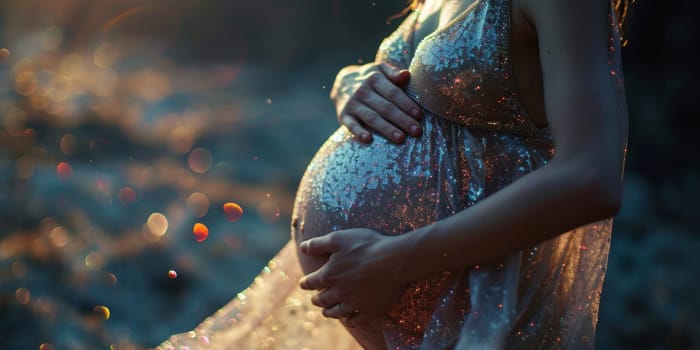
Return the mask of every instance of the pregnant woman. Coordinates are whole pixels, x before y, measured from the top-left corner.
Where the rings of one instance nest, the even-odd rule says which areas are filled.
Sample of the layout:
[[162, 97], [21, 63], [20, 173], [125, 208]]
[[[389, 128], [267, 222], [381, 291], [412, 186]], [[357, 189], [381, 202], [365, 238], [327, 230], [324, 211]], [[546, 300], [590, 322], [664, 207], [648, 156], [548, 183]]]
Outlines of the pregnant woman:
[[158, 348], [285, 349], [593, 349], [600, 294], [608, 256], [612, 219], [620, 204], [622, 175], [627, 133], [627, 115], [621, 70], [619, 25], [627, 4], [602, 0], [416, 0], [408, 17], [381, 45], [373, 64], [347, 67], [339, 73], [332, 94], [342, 126], [326, 141], [308, 166], [298, 189], [292, 220], [292, 238], [247, 290], [191, 332], [173, 337]]

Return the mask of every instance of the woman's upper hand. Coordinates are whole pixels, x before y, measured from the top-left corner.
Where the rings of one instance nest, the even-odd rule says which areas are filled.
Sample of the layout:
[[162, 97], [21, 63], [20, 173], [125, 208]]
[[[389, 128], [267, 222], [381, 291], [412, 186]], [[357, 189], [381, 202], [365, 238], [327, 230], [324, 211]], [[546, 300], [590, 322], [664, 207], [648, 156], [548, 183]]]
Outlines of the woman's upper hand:
[[323, 308], [323, 314], [327, 317], [342, 319], [354, 326], [375, 328], [379, 325], [393, 305], [399, 301], [410, 282], [405, 275], [398, 273], [402, 267], [404, 257], [400, 248], [394, 241], [396, 237], [383, 235], [373, 230], [360, 228], [336, 231], [324, 236], [310, 239], [301, 243], [300, 250], [305, 255], [330, 255], [328, 262], [316, 271], [306, 275], [299, 283], [303, 289], [320, 291], [311, 300], [314, 305]]
[[417, 136], [421, 134], [421, 126], [417, 120], [422, 116], [421, 108], [399, 87], [408, 83], [410, 74], [406, 69], [402, 70], [383, 62], [373, 62], [360, 66], [349, 66], [341, 70], [338, 74], [330, 94], [330, 98], [334, 101], [339, 122], [347, 127], [351, 133], [364, 143], [370, 143], [372, 139], [370, 129], [397, 143], [403, 142], [406, 134]]

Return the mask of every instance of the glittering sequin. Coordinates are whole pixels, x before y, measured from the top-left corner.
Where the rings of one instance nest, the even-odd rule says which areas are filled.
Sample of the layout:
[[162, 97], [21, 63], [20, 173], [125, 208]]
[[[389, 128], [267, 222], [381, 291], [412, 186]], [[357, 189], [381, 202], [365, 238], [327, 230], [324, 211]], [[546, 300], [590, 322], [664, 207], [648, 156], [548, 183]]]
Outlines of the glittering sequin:
[[[243, 293], [191, 332], [171, 337], [160, 349], [206, 348], [231, 349], [360, 349], [338, 321], [324, 318], [319, 309], [309, 303], [312, 294], [297, 287], [303, 273], [297, 260], [295, 241], [345, 228], [366, 227], [388, 234], [402, 234], [445, 218], [473, 205], [530, 172], [547, 164], [555, 152], [548, 129], [537, 129], [528, 116], [511, 78], [510, 45], [510, 0], [479, 0], [443, 29], [423, 39], [412, 53], [411, 30], [418, 15], [414, 12], [380, 46], [376, 59], [409, 69], [413, 75], [406, 92], [423, 107], [422, 135], [397, 145], [378, 135], [370, 145], [359, 144], [344, 126], [338, 129], [321, 147], [306, 169], [296, 196], [291, 227], [292, 239]], [[593, 347], [600, 294], [607, 261], [612, 218], [581, 227], [513, 255], [500, 262], [444, 272], [412, 284], [386, 318], [381, 331], [389, 349], [577, 349]], [[619, 66], [619, 34], [612, 28], [610, 50], [611, 77], [617, 80], [622, 94], [622, 73]]]

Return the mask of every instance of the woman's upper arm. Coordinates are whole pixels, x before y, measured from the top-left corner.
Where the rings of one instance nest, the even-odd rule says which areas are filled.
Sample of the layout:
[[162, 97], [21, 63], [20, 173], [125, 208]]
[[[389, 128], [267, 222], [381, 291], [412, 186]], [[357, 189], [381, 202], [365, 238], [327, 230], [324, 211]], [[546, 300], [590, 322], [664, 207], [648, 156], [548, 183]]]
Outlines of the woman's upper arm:
[[556, 152], [555, 159], [581, 161], [588, 166], [596, 167], [595, 172], [606, 178], [616, 177], [617, 182], [621, 177], [625, 131], [620, 121], [620, 104], [624, 105], [624, 95], [620, 93], [616, 79], [611, 72], [609, 57], [610, 43], [609, 0], [527, 0], [523, 11], [536, 29], [541, 63], [546, 113]]

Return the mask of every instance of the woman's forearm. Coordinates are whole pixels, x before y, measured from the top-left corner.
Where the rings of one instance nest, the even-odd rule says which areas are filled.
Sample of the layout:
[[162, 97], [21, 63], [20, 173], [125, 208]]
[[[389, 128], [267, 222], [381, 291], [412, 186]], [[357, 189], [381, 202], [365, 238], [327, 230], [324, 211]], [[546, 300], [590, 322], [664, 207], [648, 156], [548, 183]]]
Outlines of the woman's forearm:
[[402, 271], [416, 280], [441, 271], [489, 262], [524, 249], [585, 224], [614, 216], [619, 209], [620, 186], [619, 181], [610, 181], [610, 175], [603, 176], [593, 166], [582, 163], [566, 162], [559, 163], [552, 159], [549, 165], [534, 171], [472, 206], [456, 214], [393, 240], [391, 250], [401, 255]]

